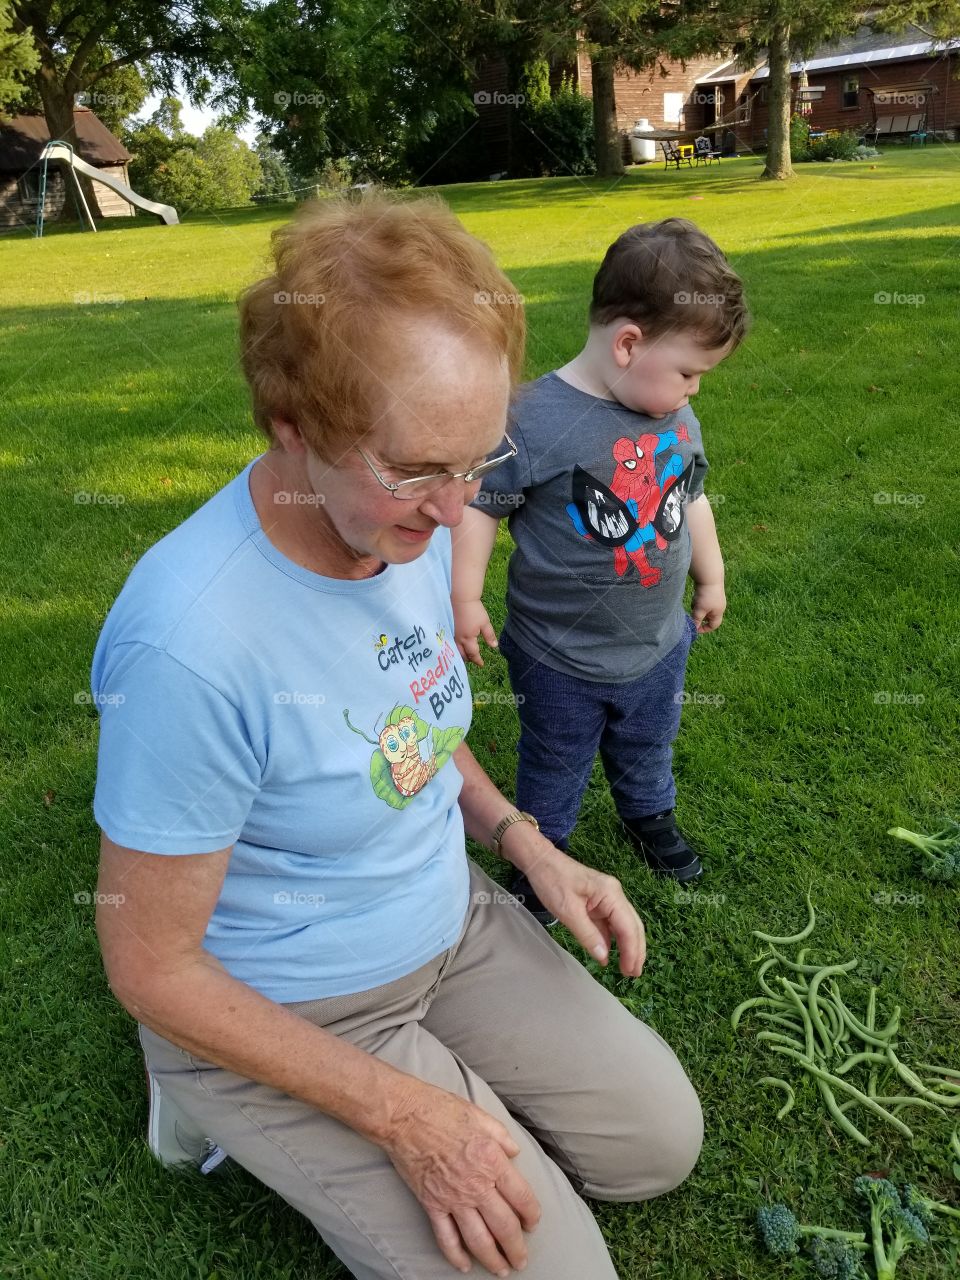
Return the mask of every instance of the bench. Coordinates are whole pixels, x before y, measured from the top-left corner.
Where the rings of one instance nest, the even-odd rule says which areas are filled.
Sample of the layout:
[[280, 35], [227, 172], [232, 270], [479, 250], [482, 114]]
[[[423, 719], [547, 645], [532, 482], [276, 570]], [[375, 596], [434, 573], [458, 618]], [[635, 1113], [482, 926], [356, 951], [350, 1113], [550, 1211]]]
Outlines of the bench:
[[[924, 113], [915, 113], [883, 116], [877, 117], [874, 124], [872, 141], [875, 145], [880, 136], [906, 135], [923, 134], [925, 118]], [[870, 132], [869, 128], [866, 133]]]
[[665, 170], [672, 162], [679, 171], [681, 163], [685, 163], [692, 168], [692, 161], [693, 147], [689, 145], [681, 145], [673, 141], [660, 140], [660, 145], [663, 152]]

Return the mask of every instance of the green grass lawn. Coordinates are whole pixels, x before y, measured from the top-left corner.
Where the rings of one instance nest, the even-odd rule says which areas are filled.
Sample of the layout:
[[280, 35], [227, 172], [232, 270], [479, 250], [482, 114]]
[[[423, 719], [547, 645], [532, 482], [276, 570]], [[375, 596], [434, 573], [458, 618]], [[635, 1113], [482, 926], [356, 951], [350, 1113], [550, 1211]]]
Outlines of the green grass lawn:
[[[619, 875], [648, 925], [650, 960], [639, 983], [605, 980], [675, 1047], [703, 1098], [708, 1138], [696, 1173], [664, 1201], [596, 1209], [620, 1275], [641, 1280], [750, 1280], [811, 1274], [804, 1263], [776, 1264], [758, 1252], [751, 1220], [758, 1201], [786, 1199], [810, 1222], [855, 1224], [850, 1184], [857, 1172], [889, 1168], [958, 1203], [946, 1153], [951, 1122], [912, 1110], [913, 1144], [874, 1122], [867, 1152], [825, 1124], [816, 1090], [798, 1086], [798, 1107], [778, 1125], [779, 1095], [755, 1084], [782, 1065], [756, 1043], [752, 1025], [730, 1031], [732, 1008], [755, 991], [752, 928], [790, 933], [804, 921], [807, 885], [820, 912], [814, 955], [862, 961], [855, 977], [880, 984], [882, 1011], [902, 1005], [906, 1058], [960, 1064], [960, 901], [957, 889], [917, 879], [913, 854], [884, 836], [892, 824], [932, 829], [941, 815], [958, 812], [960, 527], [956, 394], [960, 325], [960, 146], [888, 150], [876, 164], [805, 166], [790, 185], [759, 184], [753, 158], [677, 174], [652, 166], [615, 181], [548, 180], [451, 187], [442, 193], [470, 229], [490, 243], [528, 305], [530, 376], [569, 360], [583, 340], [591, 277], [607, 244], [629, 224], [675, 214], [693, 218], [721, 243], [744, 279], [755, 322], [745, 346], [706, 380], [696, 405], [712, 466], [708, 481], [728, 568], [729, 611], [721, 632], [694, 645], [677, 760], [682, 824], [704, 853], [709, 875], [693, 895], [677, 894], [629, 856], [599, 773], [590, 785], [573, 848], [582, 859]], [[30, 1280], [237, 1280], [345, 1276], [296, 1212], [231, 1165], [209, 1178], [164, 1173], [144, 1148], [145, 1090], [134, 1025], [107, 990], [90, 906], [74, 899], [96, 887], [97, 831], [91, 814], [97, 725], [87, 697], [89, 660], [102, 619], [137, 557], [260, 452], [236, 362], [235, 294], [265, 268], [269, 233], [286, 214], [262, 210], [195, 217], [173, 229], [134, 219], [100, 231], [0, 241], [2, 756], [0, 963], [4, 976], [0, 1089], [0, 1274]], [[497, 782], [510, 792], [517, 725], [509, 708], [494, 702], [477, 707], [471, 745]], [[936, 1249], [902, 1263], [904, 1280], [957, 1276], [959, 1234], [941, 1233]], [[508, 543], [503, 530], [486, 595], [495, 622], [501, 621]], [[495, 655], [474, 679], [476, 690], [507, 690], [505, 664]], [[481, 862], [504, 882], [508, 868], [483, 854]]]

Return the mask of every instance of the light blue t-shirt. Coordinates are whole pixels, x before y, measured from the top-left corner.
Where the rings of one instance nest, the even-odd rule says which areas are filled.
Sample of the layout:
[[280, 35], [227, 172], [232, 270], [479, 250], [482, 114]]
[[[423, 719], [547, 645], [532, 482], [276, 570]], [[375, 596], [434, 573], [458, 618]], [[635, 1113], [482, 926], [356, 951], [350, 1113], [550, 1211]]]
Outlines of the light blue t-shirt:
[[450, 757], [469, 729], [472, 702], [466, 672], [452, 639], [449, 530], [439, 529], [420, 558], [363, 580], [327, 579], [297, 565], [272, 546], [259, 522], [247, 483], [252, 464], [152, 549], [135, 566], [105, 621], [93, 659], [92, 690], [101, 720], [94, 816], [113, 842], [146, 852], [170, 855], [207, 853], [234, 846], [226, 877], [203, 943], [233, 975], [279, 1003], [362, 991], [412, 972], [455, 942], [465, 919], [470, 887], [459, 799], [462, 777]]

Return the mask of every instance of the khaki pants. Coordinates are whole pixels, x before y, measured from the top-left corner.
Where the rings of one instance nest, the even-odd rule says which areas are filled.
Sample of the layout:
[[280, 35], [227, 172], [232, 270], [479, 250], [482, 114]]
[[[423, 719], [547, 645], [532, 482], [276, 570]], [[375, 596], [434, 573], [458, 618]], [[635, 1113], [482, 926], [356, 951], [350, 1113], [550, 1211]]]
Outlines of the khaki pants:
[[[413, 974], [369, 991], [285, 1006], [406, 1072], [473, 1101], [504, 1123], [522, 1149], [514, 1161], [541, 1203], [542, 1219], [527, 1239], [529, 1258], [524, 1280], [615, 1280], [616, 1274], [596, 1222], [578, 1192], [601, 1200], [638, 1201], [661, 1195], [678, 1185], [694, 1167], [702, 1143], [702, 1115], [695, 1092], [666, 1041], [632, 1015], [475, 865], [471, 864], [472, 901], [459, 942]], [[459, 1273], [441, 1256], [425, 1213], [380, 1148], [304, 1102], [194, 1057], [141, 1025], [140, 1042], [163, 1091], [235, 1160], [304, 1214], [357, 1280], [450, 1280]], [[475, 1262], [474, 1275], [488, 1274]]]

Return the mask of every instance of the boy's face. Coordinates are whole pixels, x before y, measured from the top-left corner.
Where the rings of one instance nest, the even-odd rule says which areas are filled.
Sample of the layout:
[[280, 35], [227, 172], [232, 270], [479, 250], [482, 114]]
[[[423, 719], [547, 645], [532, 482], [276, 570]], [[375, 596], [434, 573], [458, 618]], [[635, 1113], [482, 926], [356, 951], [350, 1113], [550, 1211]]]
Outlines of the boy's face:
[[730, 354], [732, 343], [720, 348], [707, 348], [694, 331], [675, 331], [653, 338], [646, 338], [638, 325], [621, 321], [611, 326], [611, 351], [615, 369], [610, 388], [617, 400], [627, 408], [654, 418], [663, 417], [684, 407], [699, 390], [701, 378]]

